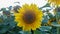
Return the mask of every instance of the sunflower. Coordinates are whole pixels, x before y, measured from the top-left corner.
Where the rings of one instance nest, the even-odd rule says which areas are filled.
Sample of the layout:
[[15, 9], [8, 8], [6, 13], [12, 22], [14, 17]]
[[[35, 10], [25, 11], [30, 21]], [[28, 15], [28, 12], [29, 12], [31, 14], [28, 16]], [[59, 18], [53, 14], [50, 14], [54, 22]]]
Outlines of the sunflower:
[[57, 20], [54, 18], [48, 20], [48, 25], [52, 25], [52, 22], [55, 22]]
[[60, 4], [60, 0], [48, 0], [48, 2], [57, 6], [59, 6]]
[[23, 31], [27, 31], [36, 30], [36, 28], [40, 28], [41, 27], [41, 23], [43, 15], [42, 11], [38, 8], [37, 7], [35, 4], [31, 4], [31, 5], [26, 4], [24, 5], [20, 8], [18, 9], [18, 13], [13, 14], [15, 15], [15, 21], [18, 22], [17, 25], [18, 26], [23, 28]]
[[53, 11], [55, 15], [57, 15], [55, 14], [60, 12], [60, 7], [56, 7]]

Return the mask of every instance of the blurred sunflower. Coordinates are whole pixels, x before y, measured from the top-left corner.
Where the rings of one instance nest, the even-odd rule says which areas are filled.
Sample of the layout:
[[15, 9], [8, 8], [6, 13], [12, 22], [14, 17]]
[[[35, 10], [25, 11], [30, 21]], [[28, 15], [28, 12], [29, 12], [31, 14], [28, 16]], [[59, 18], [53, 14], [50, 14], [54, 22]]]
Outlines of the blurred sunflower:
[[56, 7], [53, 12], [54, 12], [54, 13], [56, 17], [56, 21], [57, 19], [58, 24], [60, 24], [60, 7]]
[[60, 4], [60, 0], [48, 0], [48, 2], [57, 6], [59, 6]]
[[41, 23], [43, 15], [42, 11], [38, 8], [37, 7], [35, 4], [31, 4], [31, 5], [26, 4], [24, 5], [19, 9], [18, 10], [19, 13], [15, 13], [14, 16], [15, 14], [15, 20], [17, 23], [18, 21], [17, 26], [22, 27], [23, 27], [23, 30], [26, 31], [36, 30], [36, 28], [40, 28], [41, 27]]
[[54, 22], [57, 20], [54, 18], [48, 20], [48, 25], [51, 25], [53, 21]]
[[56, 16], [57, 11], [59, 14], [60, 10], [60, 7], [56, 7], [53, 11]]

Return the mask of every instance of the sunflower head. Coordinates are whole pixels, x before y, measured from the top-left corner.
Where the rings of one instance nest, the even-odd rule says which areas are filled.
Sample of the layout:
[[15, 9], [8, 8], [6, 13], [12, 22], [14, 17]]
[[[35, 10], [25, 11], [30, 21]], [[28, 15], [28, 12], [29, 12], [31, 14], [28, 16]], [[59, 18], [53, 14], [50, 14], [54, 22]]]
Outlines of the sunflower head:
[[57, 20], [54, 18], [50, 19], [49, 18], [48, 25], [51, 25], [53, 21], [54, 22]]
[[59, 6], [60, 4], [60, 0], [48, 0], [48, 2], [57, 6]]
[[18, 13], [13, 14], [15, 15], [15, 20], [17, 23], [18, 21], [17, 26], [22, 27], [23, 27], [23, 30], [26, 31], [36, 30], [36, 28], [40, 28], [41, 27], [41, 23], [43, 15], [42, 11], [38, 8], [37, 7], [35, 4], [31, 4], [31, 5], [26, 4], [24, 5], [19, 9], [18, 8]]

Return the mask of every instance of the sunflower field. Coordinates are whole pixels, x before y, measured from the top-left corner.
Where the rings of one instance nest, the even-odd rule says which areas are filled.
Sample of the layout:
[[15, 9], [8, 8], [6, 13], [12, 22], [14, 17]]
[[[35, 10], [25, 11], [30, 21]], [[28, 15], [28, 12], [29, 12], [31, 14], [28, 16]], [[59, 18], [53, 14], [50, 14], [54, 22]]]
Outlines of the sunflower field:
[[0, 34], [60, 34], [60, 0], [48, 0], [47, 4], [42, 7], [39, 8], [37, 5], [38, 4], [31, 3], [33, 4], [24, 4], [21, 6], [17, 5], [12, 7], [13, 6], [11, 6], [4, 8], [4, 7], [0, 9]]

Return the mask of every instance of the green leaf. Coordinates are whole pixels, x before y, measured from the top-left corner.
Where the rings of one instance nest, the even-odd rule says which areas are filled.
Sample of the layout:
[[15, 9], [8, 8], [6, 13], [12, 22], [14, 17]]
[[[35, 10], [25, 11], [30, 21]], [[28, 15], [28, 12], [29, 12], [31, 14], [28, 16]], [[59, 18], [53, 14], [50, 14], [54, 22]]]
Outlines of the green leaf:
[[23, 34], [31, 34], [31, 31], [23, 31]]
[[4, 33], [8, 31], [10, 27], [6, 25], [2, 25], [0, 28], [0, 33]]
[[47, 26], [43, 26], [39, 29], [42, 31], [50, 31], [52, 28], [53, 27]]
[[52, 15], [52, 14], [48, 12], [49, 13], [47, 13], [50, 18], [51, 19], [55, 17]]
[[37, 30], [36, 31], [35, 29], [34, 34], [41, 34], [41, 32]]
[[56, 23], [58, 22], [54, 22], [53, 21], [52, 26], [56, 27], [60, 27], [60, 24]]

